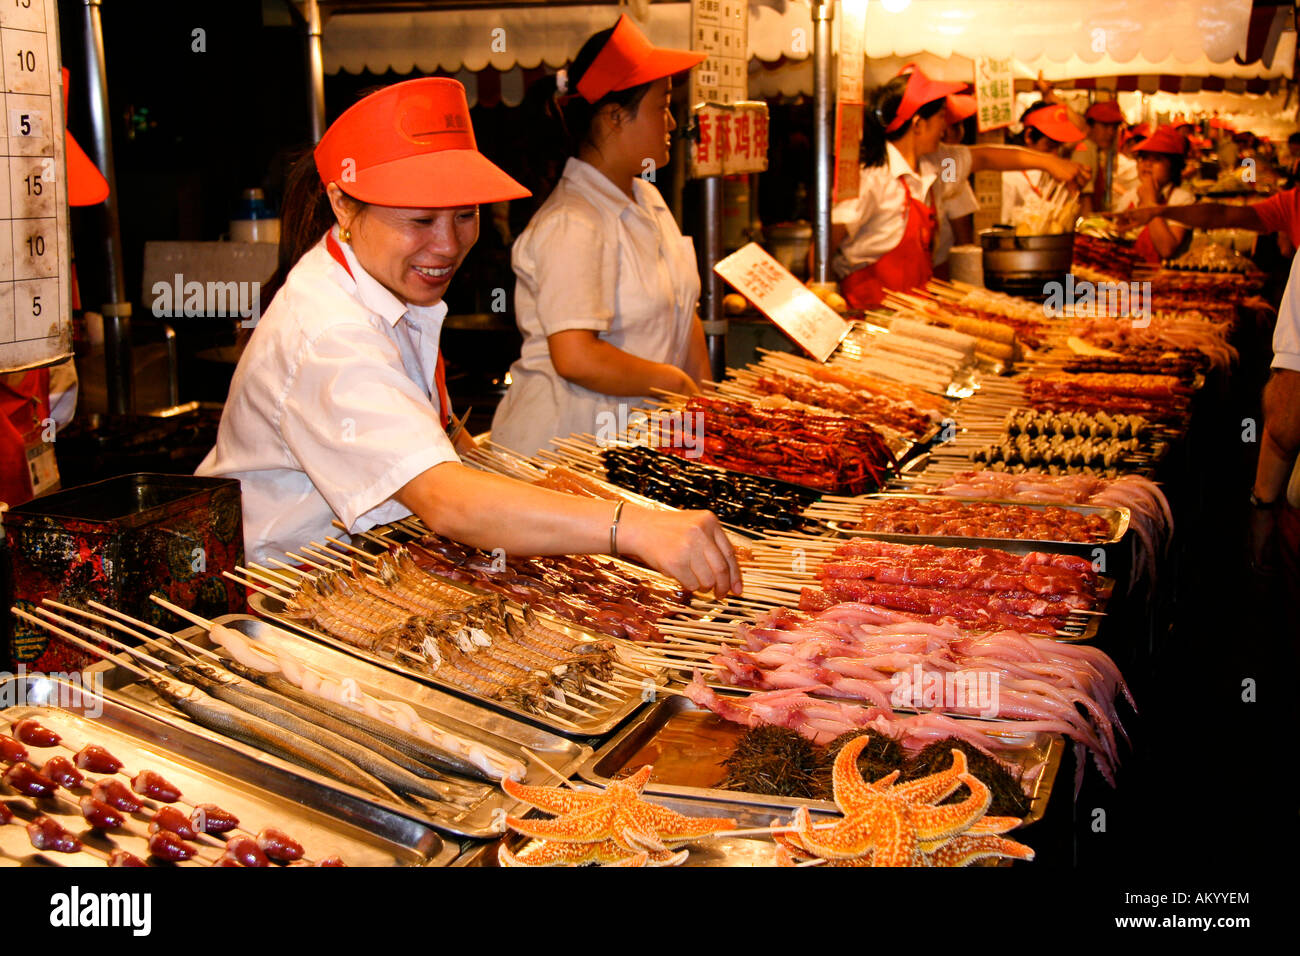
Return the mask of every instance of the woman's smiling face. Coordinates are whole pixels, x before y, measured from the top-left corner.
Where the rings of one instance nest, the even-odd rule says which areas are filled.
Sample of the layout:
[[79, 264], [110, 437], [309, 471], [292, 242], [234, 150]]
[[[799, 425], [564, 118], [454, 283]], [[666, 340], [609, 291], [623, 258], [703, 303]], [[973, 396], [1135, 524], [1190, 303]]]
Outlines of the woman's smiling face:
[[412, 306], [428, 307], [441, 301], [455, 272], [479, 236], [478, 206], [421, 209], [356, 203], [332, 183], [328, 186], [330, 200], [341, 227], [351, 232], [350, 243], [361, 267], [400, 300]]

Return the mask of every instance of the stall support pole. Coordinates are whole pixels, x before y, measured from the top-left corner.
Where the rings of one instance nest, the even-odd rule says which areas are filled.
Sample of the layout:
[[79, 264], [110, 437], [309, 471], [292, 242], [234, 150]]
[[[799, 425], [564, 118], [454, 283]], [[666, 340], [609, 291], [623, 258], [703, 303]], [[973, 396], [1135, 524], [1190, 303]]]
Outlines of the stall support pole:
[[830, 282], [830, 251], [832, 171], [833, 153], [832, 70], [832, 26], [834, 4], [825, 0], [814, 0], [812, 14], [814, 29], [813, 151], [815, 162], [813, 199], [814, 259], [813, 279], [817, 282]]
[[319, 142], [323, 135], [326, 127], [325, 120], [326, 114], [325, 105], [322, 42], [322, 22], [317, 0], [306, 0], [303, 4], [303, 15], [306, 21], [308, 47], [310, 96], [311, 100], [311, 130], [313, 142]]
[[703, 272], [704, 306], [702, 318], [713, 381], [721, 381], [725, 375], [728, 322], [724, 316], [722, 305], [723, 290], [721, 279], [712, 268], [722, 257], [723, 246], [722, 231], [722, 204], [723, 180], [721, 176], [709, 176], [702, 179], [703, 196], [704, 252], [705, 268]]
[[92, 157], [108, 182], [109, 192], [104, 204], [104, 248], [108, 300], [102, 305], [104, 338], [107, 403], [109, 414], [128, 414], [134, 410], [131, 334], [131, 303], [126, 296], [117, 189], [113, 156], [101, 11], [101, 0], [84, 0], [84, 25], [92, 132]]

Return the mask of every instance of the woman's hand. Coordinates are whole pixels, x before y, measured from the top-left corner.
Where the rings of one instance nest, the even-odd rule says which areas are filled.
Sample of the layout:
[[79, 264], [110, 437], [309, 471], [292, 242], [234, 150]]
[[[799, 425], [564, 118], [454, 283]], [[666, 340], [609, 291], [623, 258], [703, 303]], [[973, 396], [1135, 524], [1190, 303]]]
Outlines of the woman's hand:
[[712, 591], [719, 600], [730, 594], [742, 594], [743, 582], [734, 551], [716, 517], [708, 511], [661, 511], [626, 504], [622, 513], [618, 531], [618, 548], [621, 553], [635, 556], [648, 565], [676, 579], [686, 588], [693, 591]]
[[1159, 204], [1159, 188], [1156, 183], [1154, 176], [1148, 172], [1140, 174], [1137, 193], [1140, 204], [1144, 206], [1152, 206]]
[[1088, 182], [1091, 177], [1091, 170], [1084, 164], [1057, 156], [1048, 154], [1047, 158], [1049, 162], [1046, 171], [1056, 179], [1076, 188], [1080, 188]]

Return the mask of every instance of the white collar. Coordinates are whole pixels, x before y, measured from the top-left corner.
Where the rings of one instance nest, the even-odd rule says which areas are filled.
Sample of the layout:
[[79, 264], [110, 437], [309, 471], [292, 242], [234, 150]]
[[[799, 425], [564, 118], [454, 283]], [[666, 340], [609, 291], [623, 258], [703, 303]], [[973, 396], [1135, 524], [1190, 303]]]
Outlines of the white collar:
[[889, 177], [895, 180], [902, 176], [907, 176], [916, 181], [920, 184], [923, 197], [927, 193], [937, 176], [933, 170], [926, 171], [928, 164], [926, 156], [918, 157], [919, 170], [913, 170], [898, 148], [891, 142], [886, 142]]
[[371, 311], [380, 315], [390, 326], [395, 326], [408, 312], [414, 319], [443, 319], [449, 309], [443, 300], [431, 306], [423, 307], [413, 306], [403, 302], [373, 277], [362, 267], [349, 243], [339, 240], [337, 225], [331, 228], [331, 234], [341, 249], [351, 272], [351, 280], [361, 303]]
[[562, 175], [582, 188], [593, 193], [620, 215], [630, 209], [649, 214], [657, 198], [662, 201], [657, 190], [637, 177], [633, 181], [633, 189], [637, 197], [635, 201], [620, 190], [617, 185], [598, 169], [575, 156], [568, 158]]

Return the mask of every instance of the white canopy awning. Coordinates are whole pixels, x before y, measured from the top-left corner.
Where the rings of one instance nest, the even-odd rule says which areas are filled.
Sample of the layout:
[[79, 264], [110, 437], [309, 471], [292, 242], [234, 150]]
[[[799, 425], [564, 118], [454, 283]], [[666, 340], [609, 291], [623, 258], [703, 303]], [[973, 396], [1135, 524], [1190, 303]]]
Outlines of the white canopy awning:
[[[1252, 0], [913, 0], [899, 12], [891, 12], [878, 0], [867, 5], [865, 47], [872, 75], [891, 75], [903, 61], [916, 60], [941, 75], [970, 80], [973, 56], [1013, 56], [1019, 75], [1035, 76], [1040, 69], [1050, 79], [1139, 74], [1245, 77], [1291, 76], [1296, 34], [1284, 33], [1269, 64], [1239, 65], [1233, 57], [1245, 53]], [[428, 10], [422, 12], [342, 13], [328, 19], [322, 40], [326, 71], [466, 74], [490, 68], [507, 74], [517, 68], [560, 67], [570, 60], [586, 36], [611, 25], [620, 9], [610, 5], [548, 4], [541, 6]], [[808, 0], [750, 0], [750, 56], [766, 62], [807, 60], [811, 51], [811, 14]], [[689, 2], [652, 3], [641, 24], [654, 43], [689, 47]], [[783, 65], [780, 78], [758, 72], [752, 95], [792, 95], [811, 90], [810, 65]], [[503, 83], [503, 100], [513, 103], [515, 82]]]

